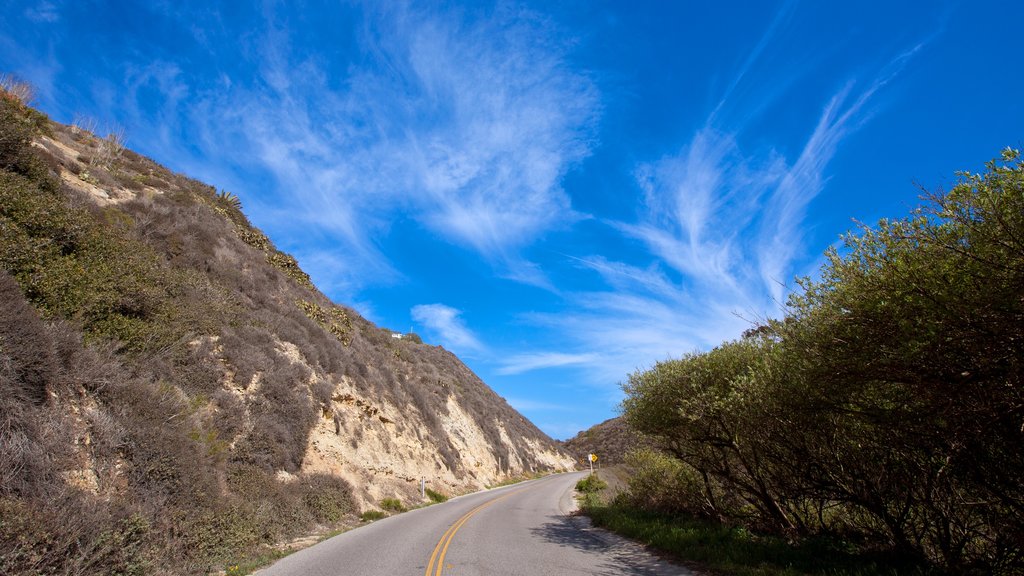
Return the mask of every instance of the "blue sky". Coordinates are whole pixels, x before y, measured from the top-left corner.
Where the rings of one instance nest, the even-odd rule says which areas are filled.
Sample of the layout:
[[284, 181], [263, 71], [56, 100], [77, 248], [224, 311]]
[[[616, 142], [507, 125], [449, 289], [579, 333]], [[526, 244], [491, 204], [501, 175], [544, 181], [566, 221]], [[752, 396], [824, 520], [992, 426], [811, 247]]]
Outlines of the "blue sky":
[[735, 337], [759, 318], [778, 315], [795, 276], [815, 274], [823, 251], [858, 222], [901, 216], [918, 203], [918, 184], [932, 190], [952, 184], [955, 170], [977, 170], [1005, 146], [1021, 147], [1024, 135], [1024, 71], [1019, 54], [1024, 2], [786, 2], [580, 1], [521, 3], [314, 2], [0, 2], [0, 68], [35, 84], [38, 106], [60, 122], [92, 117], [100, 128], [124, 127], [129, 146], [180, 172], [238, 194], [252, 220], [298, 259], [324, 292], [379, 324], [452, 349], [491, 386], [551, 436], [565, 438], [616, 413], [621, 382], [634, 370]]

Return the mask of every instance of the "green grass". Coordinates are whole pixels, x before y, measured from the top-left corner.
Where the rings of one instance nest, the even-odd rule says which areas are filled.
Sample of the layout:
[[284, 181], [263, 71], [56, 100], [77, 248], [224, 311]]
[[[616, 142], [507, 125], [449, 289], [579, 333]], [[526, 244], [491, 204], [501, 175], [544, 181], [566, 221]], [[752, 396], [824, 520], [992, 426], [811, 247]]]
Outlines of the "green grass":
[[380, 503], [381, 508], [385, 510], [396, 512], [405, 512], [407, 509], [399, 499], [395, 498], [383, 498]]
[[287, 549], [285, 550], [271, 550], [256, 556], [250, 557], [228, 564], [224, 569], [226, 576], [242, 576], [250, 574], [261, 568], [265, 567], [286, 556], [297, 550]]
[[575, 487], [577, 491], [585, 494], [598, 492], [603, 489], [607, 488], [608, 484], [602, 480], [595, 474], [591, 474], [578, 481]]
[[380, 511], [371, 509], [365, 511], [360, 514], [360, 520], [367, 522], [385, 518], [389, 515], [387, 513]]
[[426, 496], [434, 503], [440, 503], [444, 502], [448, 500], [447, 496], [439, 492], [433, 490], [429, 488], [426, 488], [425, 491]]
[[779, 537], [756, 534], [739, 527], [733, 527], [704, 520], [651, 513], [615, 505], [603, 505], [593, 492], [581, 499], [581, 507], [596, 525], [641, 542], [686, 562], [694, 562], [713, 572], [739, 576], [889, 576], [938, 574], [892, 558], [876, 557], [858, 552], [851, 546], [840, 541], [820, 538], [791, 542]]

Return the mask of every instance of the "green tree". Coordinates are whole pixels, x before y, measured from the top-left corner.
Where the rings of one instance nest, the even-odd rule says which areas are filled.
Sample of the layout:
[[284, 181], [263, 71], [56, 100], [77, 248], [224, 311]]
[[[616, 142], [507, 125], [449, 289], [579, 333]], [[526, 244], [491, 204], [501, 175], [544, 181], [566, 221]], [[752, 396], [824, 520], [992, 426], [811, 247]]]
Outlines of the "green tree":
[[[1007, 150], [981, 174], [961, 173], [950, 191], [925, 195], [926, 204], [901, 220], [886, 220], [844, 237], [843, 250], [830, 250], [819, 281], [801, 280], [802, 291], [789, 299], [787, 318], [753, 329], [740, 341], [726, 343], [707, 353], [691, 354], [632, 375], [625, 387], [624, 415], [633, 427], [657, 439], [663, 449], [702, 479], [700, 491], [717, 513], [735, 520], [804, 533], [851, 533], [960, 573], [1014, 573], [1024, 568], [1024, 425], [1024, 388], [1021, 381], [1024, 339], [1024, 164], [1016, 150]], [[725, 506], [718, 500], [727, 493], [739, 496], [741, 506]]]
[[1024, 168], [1016, 151], [1006, 150], [1001, 161], [989, 161], [983, 174], [959, 173], [959, 182], [946, 194], [928, 194], [928, 203], [905, 219], [879, 222], [879, 226], [845, 238], [847, 254], [830, 251], [820, 282], [805, 282], [805, 292], [791, 300], [792, 313], [782, 339], [799, 362], [809, 399], [844, 437], [826, 444], [834, 462], [822, 469], [835, 495], [862, 506], [884, 522], [898, 546], [910, 548], [962, 571], [984, 558], [997, 564], [1020, 562], [1024, 493], [1019, 478], [1024, 477], [1024, 392], [1020, 384], [1024, 328]]

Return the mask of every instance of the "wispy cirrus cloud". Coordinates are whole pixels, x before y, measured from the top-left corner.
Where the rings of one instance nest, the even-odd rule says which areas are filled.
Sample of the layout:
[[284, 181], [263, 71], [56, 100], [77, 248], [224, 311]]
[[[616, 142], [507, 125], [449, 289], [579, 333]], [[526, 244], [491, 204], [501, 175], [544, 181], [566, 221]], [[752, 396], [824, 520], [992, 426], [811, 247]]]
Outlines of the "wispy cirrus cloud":
[[519, 252], [550, 229], [563, 227], [578, 219], [560, 183], [567, 170], [589, 154], [600, 101], [593, 81], [567, 64], [569, 44], [542, 18], [527, 11], [497, 10], [487, 18], [450, 13], [443, 18], [405, 5], [397, 9], [367, 10], [367, 31], [359, 37], [365, 58], [347, 71], [347, 79], [339, 89], [318, 62], [297, 60], [288, 37], [273, 31], [266, 36], [263, 88], [241, 92], [229, 121], [251, 140], [261, 162], [274, 176], [296, 224], [310, 226], [330, 236], [351, 266], [332, 269], [332, 273], [357, 286], [366, 276], [347, 272], [371, 262], [377, 279], [398, 277], [388, 266], [378, 243], [392, 222], [405, 215], [441, 239], [479, 254], [505, 277], [531, 284], [548, 285], [543, 273]]
[[[396, 222], [411, 222], [422, 233], [479, 256], [497, 275], [522, 283], [551, 288], [543, 270], [524, 256], [524, 249], [552, 230], [563, 229], [580, 219], [561, 183], [567, 172], [591, 154], [602, 107], [594, 79], [570, 63], [574, 38], [547, 18], [528, 9], [500, 4], [491, 10], [439, 9], [412, 2], [385, 6], [357, 3], [341, 9], [339, 19], [351, 27], [335, 34], [351, 37], [351, 45], [327, 58], [310, 50], [285, 19], [296, 16], [267, 6], [261, 14], [246, 14], [244, 33], [232, 28], [236, 21], [209, 14], [214, 25], [197, 32], [187, 15], [161, 14], [180, 36], [194, 39], [193, 49], [221, 51], [193, 57], [234, 61], [233, 75], [192, 76], [182, 67], [145, 54], [123, 66], [124, 85], [98, 82], [93, 94], [106, 108], [124, 110], [131, 131], [160, 135], [151, 146], [169, 163], [225, 186], [232, 184], [256, 222], [277, 238], [316, 238], [287, 245], [311, 266], [316, 283], [336, 287], [335, 297], [353, 298], [366, 286], [391, 284], [402, 279], [383, 246]], [[244, 184], [260, 179], [260, 188]]]
[[466, 325], [461, 316], [461, 311], [446, 305], [438, 303], [414, 306], [411, 310], [412, 319], [421, 325], [447, 347], [457, 352], [471, 355], [485, 351], [486, 347]]
[[561, 189], [561, 180], [568, 168], [590, 154], [591, 129], [598, 107], [597, 89], [588, 78], [566, 66], [566, 48], [540, 20], [517, 19], [513, 22], [493, 21], [455, 27], [431, 20], [413, 29], [405, 49], [410, 53], [410, 68], [420, 93], [417, 105], [435, 112], [428, 125], [410, 135], [401, 152], [416, 170], [415, 177], [429, 196], [423, 221], [440, 235], [493, 258], [508, 258], [509, 252], [532, 241], [539, 233], [575, 219], [567, 194]]
[[572, 354], [553, 352], [539, 352], [537, 353], [514, 355], [504, 360], [501, 366], [495, 372], [500, 375], [512, 375], [540, 369], [591, 364], [600, 357], [594, 353]]
[[[584, 365], [593, 382], [614, 383], [653, 362], [717, 344], [737, 336], [752, 323], [783, 313], [790, 278], [805, 271], [803, 234], [808, 207], [828, 183], [827, 168], [845, 139], [870, 119], [878, 92], [893, 80], [923, 44], [892, 58], [867, 83], [850, 78], [824, 102], [793, 157], [788, 157], [783, 146], [759, 146], [752, 151], [743, 148], [744, 132], [757, 116], [731, 113], [729, 95], [742, 93], [742, 84], [786, 16], [786, 7], [745, 62], [706, 121], [676, 153], [637, 165], [636, 182], [643, 195], [636, 220], [608, 222], [627, 238], [641, 242], [649, 259], [641, 265], [611, 260], [600, 255], [569, 258], [599, 275], [607, 289], [573, 294], [573, 311], [557, 314], [530, 314], [526, 321], [565, 333], [566, 357], [586, 357], [596, 350], [601, 352]], [[763, 104], [741, 104], [742, 111], [763, 110]], [[792, 79], [781, 79], [781, 85], [792, 85]], [[726, 123], [729, 117], [741, 118], [737, 123]]]
[[776, 184], [765, 206], [757, 240], [756, 257], [762, 282], [776, 304], [782, 305], [785, 294], [785, 285], [793, 273], [793, 261], [803, 246], [802, 226], [808, 205], [822, 190], [825, 184], [825, 170], [843, 140], [870, 118], [871, 112], [867, 107], [873, 96], [899, 74], [911, 58], [923, 48], [924, 43], [920, 43], [890, 60], [867, 86], [857, 93], [854, 80], [849, 82], [833, 96], [825, 106], [815, 127], [797, 158], [785, 171]]

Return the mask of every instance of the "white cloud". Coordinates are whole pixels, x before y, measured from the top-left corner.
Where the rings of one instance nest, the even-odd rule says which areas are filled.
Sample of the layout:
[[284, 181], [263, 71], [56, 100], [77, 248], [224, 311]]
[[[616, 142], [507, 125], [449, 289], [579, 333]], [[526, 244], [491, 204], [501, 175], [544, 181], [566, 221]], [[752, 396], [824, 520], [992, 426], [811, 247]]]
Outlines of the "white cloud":
[[489, 19], [441, 18], [404, 8], [371, 14], [376, 35], [364, 35], [365, 49], [378, 57], [372, 65], [352, 71], [347, 91], [331, 90], [324, 78], [324, 71], [312, 64], [293, 62], [284, 40], [276, 36], [267, 51], [273, 54], [264, 75], [271, 90], [260, 95], [256, 110], [247, 111], [244, 124], [259, 137], [262, 161], [273, 168], [287, 193], [305, 207], [301, 220], [331, 232], [358, 248], [352, 258], [386, 260], [374, 244], [396, 213], [406, 213], [451, 243], [471, 249], [485, 257], [506, 277], [540, 286], [547, 281], [517, 253], [547, 230], [568, 224], [576, 218], [560, 182], [568, 168], [590, 153], [589, 130], [597, 111], [597, 91], [586, 77], [571, 70], [564, 62], [566, 50], [540, 20], [526, 12], [500, 13]]
[[[567, 258], [598, 273], [607, 289], [567, 295], [572, 301], [568, 313], [527, 315], [525, 321], [563, 333], [566, 344], [583, 357], [594, 351], [595, 359], [580, 366], [592, 382], [619, 383], [630, 373], [663, 359], [710, 347], [737, 337], [753, 323], [782, 313], [788, 284], [795, 273], [806, 273], [803, 232], [808, 205], [826, 187], [827, 167], [844, 140], [870, 117], [869, 102], [900, 70], [920, 46], [897, 56], [858, 92], [855, 81], [850, 81], [825, 102], [794, 159], [771, 147], [745, 152], [740, 144], [749, 116], [742, 123], [726, 126], [715, 125], [716, 118], [730, 117], [723, 98], [704, 126], [696, 131], [679, 153], [637, 166], [637, 185], [645, 194], [636, 221], [608, 223], [627, 237], [641, 241], [650, 259], [642, 265], [611, 260], [601, 255]], [[732, 92], [754, 64], [748, 59], [725, 96]], [[544, 352], [522, 355], [524, 367], [532, 357], [544, 358]], [[755, 49], [755, 56], [766, 49], [762, 42]]]
[[[353, 7], [355, 50], [330, 61], [309, 53], [269, 9], [260, 28], [248, 33], [240, 53], [253, 74], [195, 79], [161, 63], [127, 66], [126, 91], [110, 90], [112, 97], [126, 101], [110, 109], [136, 110], [155, 91], [168, 94], [156, 118], [147, 126], [142, 113], [134, 114], [133, 130], [161, 133], [162, 157], [202, 177], [215, 165], [266, 176], [258, 189], [236, 189], [256, 223], [278, 238], [318, 237], [321, 255], [307, 245], [301, 264], [333, 261], [340, 265], [321, 267], [317, 278], [338, 289], [336, 297], [351, 298], [368, 285], [384, 285], [401, 280], [382, 248], [393, 222], [405, 219], [454, 246], [479, 254], [500, 277], [552, 289], [542, 270], [522, 256], [523, 249], [551, 230], [567, 227], [580, 218], [560, 184], [567, 171], [590, 154], [601, 103], [594, 81], [568, 63], [573, 39], [539, 15], [520, 8], [500, 7], [492, 11], [427, 11], [408, 4], [381, 7], [370, 4]], [[184, 94], [190, 95], [188, 110], [180, 101]], [[194, 22], [181, 22], [183, 29], [194, 30]]]
[[599, 356], [593, 353], [574, 354], [554, 352], [541, 352], [535, 353], [515, 355], [504, 360], [501, 367], [495, 372], [500, 375], [513, 375], [540, 369], [578, 365], [583, 365], [596, 361]]
[[785, 161], [777, 154], [769, 152], [761, 158], [744, 155], [736, 141], [736, 134], [706, 127], [698, 131], [680, 154], [642, 165], [637, 169], [638, 183], [645, 192], [645, 212], [638, 223], [616, 225], [621, 231], [644, 242], [653, 256], [694, 283], [714, 286], [731, 291], [738, 291], [745, 261], [744, 232], [758, 216], [762, 198], [785, 176]]
[[473, 332], [469, 330], [460, 316], [461, 311], [439, 303], [414, 306], [411, 310], [411, 315], [414, 321], [426, 328], [427, 332], [435, 336], [447, 347], [459, 353], [471, 353], [485, 351], [485, 347]]
[[407, 88], [414, 90], [413, 110], [429, 112], [429, 121], [410, 119], [415, 128], [394, 144], [393, 151], [407, 170], [409, 193], [423, 212], [417, 218], [448, 241], [473, 249], [506, 270], [506, 277], [534, 284], [544, 283], [516, 251], [552, 228], [563, 227], [578, 219], [560, 182], [568, 169], [591, 153], [591, 128], [598, 112], [598, 95], [592, 81], [566, 64], [567, 44], [537, 16], [521, 10], [512, 17], [499, 10], [500, 17], [470, 22], [430, 19], [402, 23], [385, 47], [409, 56]]

